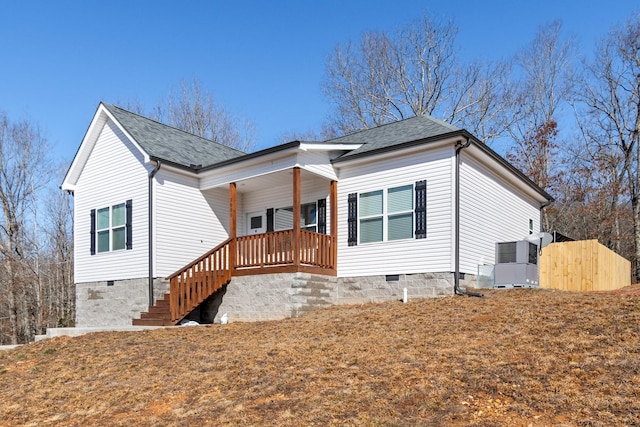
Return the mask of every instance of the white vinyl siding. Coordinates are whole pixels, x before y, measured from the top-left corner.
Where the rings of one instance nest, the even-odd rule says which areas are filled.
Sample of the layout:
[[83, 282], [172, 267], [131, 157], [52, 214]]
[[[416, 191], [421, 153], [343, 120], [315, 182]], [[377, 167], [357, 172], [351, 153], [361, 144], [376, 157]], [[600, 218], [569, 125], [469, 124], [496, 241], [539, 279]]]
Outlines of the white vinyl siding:
[[[265, 211], [270, 208], [274, 208], [274, 226], [275, 230], [290, 228], [289, 224], [293, 223], [292, 213], [286, 210], [278, 209], [291, 207], [293, 203], [293, 184], [271, 187], [256, 191], [242, 193], [242, 212], [254, 212]], [[328, 199], [330, 185], [330, 181], [317, 177], [319, 178], [301, 182], [301, 204], [316, 203], [320, 199]], [[329, 229], [330, 207], [327, 200], [327, 233], [331, 232]], [[244, 235], [247, 231], [238, 225], [238, 235]], [[305, 227], [304, 219], [301, 223], [301, 228]], [[308, 220], [311, 221], [313, 215], [309, 214]], [[308, 222], [309, 226], [317, 224]]]
[[460, 213], [461, 217], [460, 234], [460, 270], [465, 273], [477, 274], [478, 265], [487, 264], [494, 264], [496, 242], [516, 241], [524, 239], [531, 231], [536, 232], [540, 230], [540, 220], [539, 203], [524, 194], [486, 165], [471, 157], [462, 151], [460, 194]]
[[228, 238], [229, 198], [228, 186], [204, 191], [200, 191], [197, 177], [193, 177], [166, 169], [161, 168], [156, 177], [154, 189], [155, 245], [155, 277], [166, 277], [219, 244]]
[[[74, 263], [75, 279], [76, 283], [112, 280], [122, 280], [148, 276], [147, 203], [147, 175], [150, 167], [144, 165], [144, 157], [126, 137], [113, 122], [107, 121], [100, 133], [77, 182], [74, 198]], [[90, 253], [91, 235], [91, 211], [119, 205], [129, 198], [133, 200], [132, 234], [133, 250], [124, 250]], [[107, 237], [106, 244], [113, 244], [112, 237]]]
[[[392, 274], [432, 272], [444, 272], [451, 271], [451, 256], [453, 248], [451, 236], [453, 204], [452, 206], [453, 146], [408, 153], [402, 156], [398, 153], [390, 154], [355, 165], [341, 166], [339, 171], [338, 198], [338, 276], [345, 277]], [[427, 180], [427, 237], [423, 239], [410, 238], [362, 244], [361, 235], [357, 246], [348, 246], [347, 237], [347, 198], [350, 193], [362, 194], [379, 190], [414, 185], [419, 180]], [[398, 210], [397, 222], [407, 221], [402, 215], [411, 211]], [[397, 199], [392, 205], [403, 206], [403, 202]], [[363, 216], [358, 211], [359, 220]]]

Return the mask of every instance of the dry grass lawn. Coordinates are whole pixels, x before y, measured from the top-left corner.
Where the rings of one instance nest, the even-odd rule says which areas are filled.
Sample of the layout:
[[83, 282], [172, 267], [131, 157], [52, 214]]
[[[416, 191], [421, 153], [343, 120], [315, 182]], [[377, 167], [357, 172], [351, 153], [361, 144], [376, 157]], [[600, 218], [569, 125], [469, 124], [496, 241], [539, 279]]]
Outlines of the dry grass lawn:
[[111, 425], [253, 425], [292, 426], [315, 425], [411, 426], [416, 425], [459, 426], [640, 426], [640, 286], [613, 293], [571, 293], [538, 289], [490, 290], [483, 299], [459, 296], [436, 299], [336, 307], [281, 321], [173, 328], [141, 332], [96, 333], [76, 338], [58, 338], [0, 352], [0, 425], [65, 426]]

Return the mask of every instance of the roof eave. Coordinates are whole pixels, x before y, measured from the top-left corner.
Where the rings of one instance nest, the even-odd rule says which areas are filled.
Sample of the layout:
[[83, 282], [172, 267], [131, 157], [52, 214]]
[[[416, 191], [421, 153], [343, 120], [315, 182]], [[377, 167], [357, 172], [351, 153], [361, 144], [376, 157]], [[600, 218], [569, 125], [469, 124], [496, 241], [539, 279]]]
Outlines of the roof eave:
[[466, 130], [457, 130], [451, 132], [414, 140], [399, 144], [384, 147], [359, 153], [352, 154], [348, 156], [339, 157], [331, 161], [333, 164], [338, 163], [345, 163], [350, 161], [367, 157], [395, 151], [399, 149], [407, 148], [437, 141], [463, 135], [470, 135]]
[[288, 143], [287, 143], [268, 148], [255, 152], [236, 157], [212, 164], [198, 169], [198, 172], [204, 172], [212, 170], [218, 168], [234, 164], [257, 158], [271, 154], [288, 150], [295, 148], [299, 148], [301, 141], [293, 141]]
[[553, 197], [535, 183], [521, 171], [514, 166], [488, 146], [480, 141], [465, 129], [460, 129], [454, 131], [395, 145], [383, 147], [377, 149], [354, 154], [345, 157], [341, 157], [331, 160], [332, 164], [341, 163], [347, 163], [351, 161], [359, 160], [366, 157], [392, 152], [397, 150], [457, 137], [461, 137], [470, 139], [474, 145], [490, 157], [508, 170], [520, 179], [550, 203], [554, 201]]
[[475, 146], [512, 173], [522, 180], [550, 203], [555, 200], [552, 196], [534, 182], [521, 171], [488, 146], [480, 141], [467, 131], [464, 129], [464, 136], [469, 138]]

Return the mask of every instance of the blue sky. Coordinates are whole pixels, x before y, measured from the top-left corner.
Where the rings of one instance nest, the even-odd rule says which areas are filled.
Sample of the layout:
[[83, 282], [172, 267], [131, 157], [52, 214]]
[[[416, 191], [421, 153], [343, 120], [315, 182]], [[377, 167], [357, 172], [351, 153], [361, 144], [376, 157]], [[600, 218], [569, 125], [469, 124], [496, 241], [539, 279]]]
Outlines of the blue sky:
[[329, 106], [320, 89], [326, 59], [336, 44], [358, 39], [367, 30], [393, 30], [409, 23], [426, 12], [439, 16], [452, 18], [460, 30], [457, 41], [462, 58], [498, 59], [509, 56], [532, 40], [538, 26], [560, 18], [565, 31], [576, 36], [583, 54], [591, 53], [595, 41], [640, 8], [637, 0], [597, 1], [593, 0], [479, 1], [344, 0], [306, 1], [219, 1], [111, 0], [106, 2], [59, 0], [55, 1], [5, 0], [0, 7], [0, 107], [14, 119], [28, 117], [40, 125], [52, 147], [54, 160], [70, 163], [99, 102], [121, 103], [137, 100], [149, 109], [183, 79], [198, 78], [231, 113], [250, 119], [257, 125], [257, 150], [279, 143], [285, 133], [318, 130], [329, 111]]

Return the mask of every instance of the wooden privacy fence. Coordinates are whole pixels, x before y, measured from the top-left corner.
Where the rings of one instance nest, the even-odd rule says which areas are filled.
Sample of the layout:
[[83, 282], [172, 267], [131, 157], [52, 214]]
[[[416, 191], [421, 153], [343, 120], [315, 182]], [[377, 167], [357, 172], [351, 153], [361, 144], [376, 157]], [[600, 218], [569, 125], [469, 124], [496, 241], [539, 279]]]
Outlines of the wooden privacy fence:
[[573, 291], [604, 291], [622, 288], [631, 284], [631, 267], [630, 262], [598, 242], [597, 240], [582, 240], [569, 242], [553, 243], [543, 248], [540, 260], [540, 287], [545, 288]]

